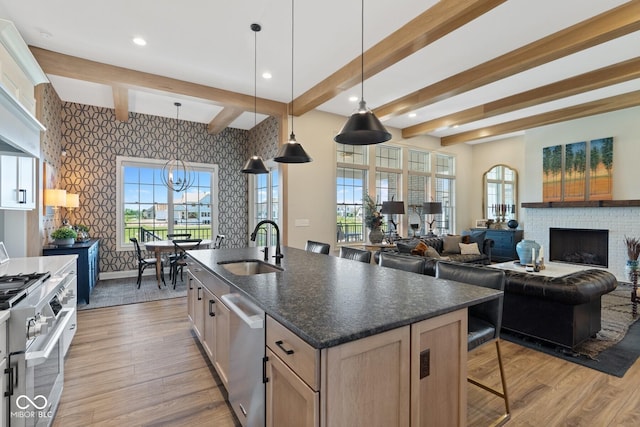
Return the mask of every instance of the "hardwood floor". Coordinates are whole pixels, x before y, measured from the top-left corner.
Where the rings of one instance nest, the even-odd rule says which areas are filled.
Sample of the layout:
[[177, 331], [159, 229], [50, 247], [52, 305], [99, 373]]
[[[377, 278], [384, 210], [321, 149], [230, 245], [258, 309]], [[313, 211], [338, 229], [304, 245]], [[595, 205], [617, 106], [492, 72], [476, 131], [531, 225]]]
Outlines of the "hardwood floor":
[[[208, 364], [190, 330], [186, 312], [186, 297], [167, 300], [83, 311], [79, 312], [79, 328], [66, 361], [64, 393], [54, 423], [54, 427], [95, 426], [190, 426], [236, 427], [240, 425], [225, 400], [226, 393], [212, 367]], [[640, 358], [629, 370], [624, 378], [613, 377], [503, 340], [502, 349], [511, 403], [512, 417], [507, 426], [640, 426]], [[501, 400], [474, 386], [468, 385], [468, 420], [470, 426], [487, 426], [503, 409]], [[490, 345], [475, 351], [469, 358], [469, 374], [497, 386], [499, 382], [494, 346]]]
[[225, 400], [226, 393], [212, 366], [207, 363], [196, 340], [192, 335], [187, 317], [186, 298], [175, 298], [160, 301], [80, 311], [78, 315], [78, 330], [65, 362], [65, 378], [63, 396], [54, 421], [54, 427], [95, 426], [199, 426], [234, 427], [240, 426]]

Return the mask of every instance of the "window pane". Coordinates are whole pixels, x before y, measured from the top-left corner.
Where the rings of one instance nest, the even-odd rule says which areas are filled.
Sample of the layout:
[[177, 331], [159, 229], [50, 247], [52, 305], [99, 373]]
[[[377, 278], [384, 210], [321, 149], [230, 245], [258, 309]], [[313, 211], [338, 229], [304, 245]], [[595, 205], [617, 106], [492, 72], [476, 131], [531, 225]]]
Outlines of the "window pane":
[[363, 226], [364, 219], [362, 209], [364, 187], [366, 180], [366, 171], [357, 169], [341, 168], [337, 168], [336, 194], [337, 226], [337, 242], [359, 242], [364, 241]]
[[436, 154], [436, 174], [441, 175], [455, 175], [454, 164], [454, 157], [440, 154]]
[[430, 169], [430, 160], [429, 153], [421, 151], [413, 150], [409, 150], [408, 167], [409, 171], [413, 171], [427, 173]]
[[376, 165], [377, 167], [398, 169], [402, 169], [401, 154], [401, 149], [396, 147], [391, 147], [382, 145], [378, 145], [376, 148]]
[[367, 155], [368, 151], [366, 146], [358, 146], [342, 144], [335, 144], [337, 152], [337, 161], [340, 163], [344, 163], [356, 165], [368, 165], [368, 160]]

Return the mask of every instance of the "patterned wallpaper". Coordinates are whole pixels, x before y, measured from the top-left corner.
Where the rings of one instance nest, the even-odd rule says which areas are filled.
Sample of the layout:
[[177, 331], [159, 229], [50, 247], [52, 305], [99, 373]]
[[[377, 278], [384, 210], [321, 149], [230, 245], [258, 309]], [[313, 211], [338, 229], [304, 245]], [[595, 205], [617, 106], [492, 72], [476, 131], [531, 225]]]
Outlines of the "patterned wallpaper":
[[253, 155], [255, 154], [261, 156], [265, 161], [274, 157], [277, 153], [279, 142], [278, 134], [279, 130], [279, 123], [277, 118], [271, 117], [265, 119], [249, 132], [248, 151], [248, 155]]
[[[42, 91], [41, 117], [38, 118], [46, 128], [46, 132], [41, 134], [41, 162], [46, 162], [49, 167], [56, 171], [56, 178], [59, 179], [59, 174], [62, 164], [62, 133], [61, 126], [62, 102], [53, 88], [50, 84], [44, 84], [38, 89]], [[59, 225], [62, 219], [58, 216], [54, 216], [53, 212], [51, 209], [49, 214], [43, 216], [41, 243], [43, 245], [48, 243], [48, 237], [53, 230]], [[58, 181], [58, 188], [64, 188], [64, 183]]]
[[[137, 262], [132, 252], [116, 252], [116, 207], [114, 202], [116, 197], [116, 155], [160, 159], [166, 159], [175, 157], [176, 146], [172, 143], [176, 130], [176, 119], [131, 113], [127, 123], [115, 121], [114, 110], [72, 103], [62, 103], [62, 134], [63, 144], [68, 154], [63, 160], [61, 178], [67, 191], [80, 194], [80, 208], [74, 212], [74, 222], [89, 225], [91, 236], [101, 238], [101, 271], [109, 272], [134, 269]], [[216, 136], [208, 135], [205, 124], [180, 120], [178, 130], [181, 142], [180, 157], [188, 161], [219, 164], [219, 232], [226, 235], [226, 246], [231, 247], [246, 247], [247, 231], [247, 178], [240, 171], [247, 156], [247, 131], [228, 128]]]

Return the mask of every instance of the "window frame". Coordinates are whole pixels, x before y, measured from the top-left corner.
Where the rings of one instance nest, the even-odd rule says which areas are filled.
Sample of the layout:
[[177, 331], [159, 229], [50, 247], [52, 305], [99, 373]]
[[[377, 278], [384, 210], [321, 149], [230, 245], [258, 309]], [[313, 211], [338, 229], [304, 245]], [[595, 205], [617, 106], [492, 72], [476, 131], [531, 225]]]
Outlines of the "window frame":
[[[258, 222], [256, 210], [257, 199], [256, 201], [256, 180], [261, 176], [267, 176], [267, 210], [268, 214], [266, 219], [273, 220], [272, 214], [273, 210], [273, 196], [274, 183], [272, 171], [277, 171], [277, 179], [275, 185], [277, 188], [278, 199], [276, 204], [277, 208], [278, 216], [275, 221], [282, 231], [282, 202], [283, 198], [282, 189], [282, 172], [278, 163], [272, 160], [269, 160], [264, 162], [269, 174], [260, 174], [256, 175], [248, 174], [248, 187], [249, 191], [248, 208], [248, 221], [247, 238], [248, 246], [253, 247], [259, 246], [250, 240], [250, 236]], [[275, 246], [276, 233], [272, 226], [271, 233], [267, 234], [267, 239], [266, 246]]]
[[[132, 242], [123, 242], [124, 232], [123, 226], [124, 222], [123, 218], [124, 180], [123, 175], [125, 166], [160, 168], [166, 164], [168, 160], [131, 157], [125, 156], [116, 156], [116, 251], [130, 251], [134, 248]], [[212, 237], [218, 234], [219, 224], [219, 203], [218, 199], [219, 195], [219, 166], [215, 164], [192, 162], [185, 162], [185, 164], [194, 171], [201, 171], [211, 173], [211, 182], [210, 186], [211, 190], [211, 217], [210, 224]], [[173, 210], [173, 191], [167, 188], [167, 199], [168, 209]], [[168, 221], [168, 232], [174, 225], [172, 221]]]

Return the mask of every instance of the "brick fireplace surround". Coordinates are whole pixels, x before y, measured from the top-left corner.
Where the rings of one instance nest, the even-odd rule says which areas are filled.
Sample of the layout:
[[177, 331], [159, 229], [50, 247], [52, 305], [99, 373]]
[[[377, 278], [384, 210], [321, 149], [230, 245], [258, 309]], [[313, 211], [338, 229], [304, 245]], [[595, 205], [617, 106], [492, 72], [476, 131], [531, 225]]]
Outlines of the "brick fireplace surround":
[[523, 206], [523, 214], [524, 234], [525, 238], [534, 240], [543, 246], [544, 252], [548, 255], [549, 245], [549, 227], [564, 228], [593, 229], [609, 230], [609, 253], [608, 268], [596, 267], [610, 272], [615, 275], [619, 282], [629, 282], [624, 270], [627, 258], [626, 248], [624, 244], [624, 236], [640, 237], [640, 207], [636, 206], [630, 207], [562, 207], [547, 208], [527, 207]]

